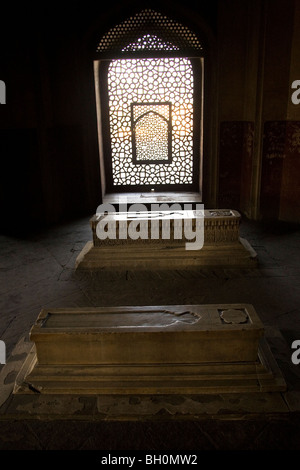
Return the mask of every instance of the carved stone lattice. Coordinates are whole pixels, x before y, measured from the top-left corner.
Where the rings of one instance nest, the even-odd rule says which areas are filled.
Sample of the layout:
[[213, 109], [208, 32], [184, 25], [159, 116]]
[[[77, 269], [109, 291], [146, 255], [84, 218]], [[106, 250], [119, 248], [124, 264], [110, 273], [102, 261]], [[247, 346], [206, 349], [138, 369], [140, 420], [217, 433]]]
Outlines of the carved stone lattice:
[[[193, 74], [191, 62], [188, 58], [164, 58], [117, 59], [112, 61], [109, 67], [108, 76], [109, 105], [113, 185], [123, 185], [189, 184], [193, 184]], [[134, 132], [140, 131], [144, 127], [138, 138], [139, 150], [134, 159], [133, 144], [132, 107], [135, 102], [141, 105], [149, 106], [150, 113], [144, 115], [144, 120], [135, 121]], [[164, 110], [160, 105], [158, 114], [152, 103], [168, 103]], [[166, 108], [169, 116], [164, 116]], [[156, 126], [156, 134], [152, 131]], [[142, 151], [144, 144], [145, 152]]]
[[132, 52], [145, 51], [143, 50], [152, 51], [150, 50], [157, 51], [163, 50], [172, 51], [179, 50], [179, 48], [173, 44], [168, 41], [163, 42], [160, 38], [155, 35], [151, 34], [145, 34], [137, 40], [123, 48], [121, 52], [128, 52], [128, 51]]
[[160, 13], [150, 9], [145, 9], [109, 30], [102, 38], [97, 47], [97, 54], [103, 55], [107, 52], [116, 54], [140, 51], [156, 51], [167, 50], [172, 51], [177, 50], [184, 51], [188, 53], [203, 52], [202, 46], [194, 32], [185, 26], [166, 16]]

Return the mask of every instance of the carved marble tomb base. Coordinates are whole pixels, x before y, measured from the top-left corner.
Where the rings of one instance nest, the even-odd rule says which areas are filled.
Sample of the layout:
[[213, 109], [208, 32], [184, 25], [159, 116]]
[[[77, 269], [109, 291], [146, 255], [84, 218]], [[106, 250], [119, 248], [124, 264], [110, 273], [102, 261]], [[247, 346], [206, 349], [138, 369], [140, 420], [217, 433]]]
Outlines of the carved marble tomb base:
[[30, 334], [32, 348], [15, 382], [14, 394], [30, 394], [34, 393], [53, 394], [202, 394], [284, 391], [286, 384], [265, 340], [263, 325], [251, 304], [236, 304], [218, 305], [208, 305], [150, 306], [136, 307], [58, 309], [42, 310]]
[[[145, 213], [149, 227], [149, 238], [133, 240], [129, 237], [120, 239], [119, 235], [121, 223], [126, 219], [128, 225], [138, 218], [126, 213], [111, 213], [110, 221], [116, 223], [116, 238], [100, 240], [97, 235], [97, 226], [103, 217], [95, 215], [90, 221], [93, 236], [93, 240], [87, 243], [77, 258], [75, 267], [88, 270], [101, 269], [182, 269], [200, 266], [222, 266], [255, 267], [257, 263], [257, 254], [246, 240], [240, 237], [239, 230], [241, 216], [236, 210], [204, 210], [204, 246], [200, 249], [186, 250], [186, 243], [193, 241], [184, 237], [184, 223], [185, 219], [191, 218], [194, 233], [196, 229], [197, 211], [153, 212]], [[159, 225], [159, 238], [155, 239], [150, 239], [150, 223], [155, 220]], [[175, 239], [173, 228], [180, 218], [182, 225], [182, 239]], [[170, 236], [167, 240], [162, 237], [162, 228], [164, 223], [170, 221]], [[143, 213], [138, 219], [143, 222]]]

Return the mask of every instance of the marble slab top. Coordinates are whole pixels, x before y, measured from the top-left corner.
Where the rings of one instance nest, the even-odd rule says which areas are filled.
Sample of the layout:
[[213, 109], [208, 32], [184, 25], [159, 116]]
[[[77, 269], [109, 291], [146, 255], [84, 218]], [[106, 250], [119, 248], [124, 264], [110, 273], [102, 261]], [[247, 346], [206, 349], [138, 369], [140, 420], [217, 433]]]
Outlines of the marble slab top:
[[31, 336], [63, 332], [73, 332], [78, 334], [88, 332], [102, 332], [149, 331], [200, 331], [211, 330], [224, 331], [240, 329], [247, 330], [263, 330], [263, 325], [251, 304], [210, 304], [208, 305], [183, 305], [114, 307], [62, 309], [43, 309], [31, 331]]

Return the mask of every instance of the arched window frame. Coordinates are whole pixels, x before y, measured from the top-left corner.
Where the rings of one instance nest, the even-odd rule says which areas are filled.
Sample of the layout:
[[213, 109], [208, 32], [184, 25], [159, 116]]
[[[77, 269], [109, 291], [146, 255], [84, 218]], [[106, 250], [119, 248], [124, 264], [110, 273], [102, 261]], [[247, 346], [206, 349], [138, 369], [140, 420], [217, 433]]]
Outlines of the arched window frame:
[[[134, 20], [139, 14], [132, 17], [108, 31], [102, 38], [98, 46], [94, 62], [98, 124], [98, 135], [100, 156], [101, 181], [104, 194], [113, 192], [150, 191], [153, 186], [138, 185], [132, 186], [114, 186], [112, 182], [111, 151], [109, 124], [108, 90], [107, 85], [108, 68], [111, 61], [120, 58], [147, 58], [170, 57], [185, 57], [191, 61], [194, 75], [194, 117], [193, 158], [194, 166], [193, 183], [186, 185], [156, 185], [155, 189], [159, 191], [196, 191], [201, 195], [202, 187], [203, 143], [204, 73], [204, 50], [193, 32], [186, 27], [167, 18], [163, 17], [168, 27], [161, 21], [155, 24], [155, 19], [163, 15], [149, 10], [143, 10], [149, 13], [142, 30], [141, 25], [134, 25]], [[166, 44], [172, 44], [176, 43], [181, 45], [175, 50], [171, 48], [166, 50], [158, 49], [148, 49], [130, 50], [130, 45], [135, 44], [145, 34], [156, 34]], [[127, 29], [122, 30], [122, 25], [128, 25]]]

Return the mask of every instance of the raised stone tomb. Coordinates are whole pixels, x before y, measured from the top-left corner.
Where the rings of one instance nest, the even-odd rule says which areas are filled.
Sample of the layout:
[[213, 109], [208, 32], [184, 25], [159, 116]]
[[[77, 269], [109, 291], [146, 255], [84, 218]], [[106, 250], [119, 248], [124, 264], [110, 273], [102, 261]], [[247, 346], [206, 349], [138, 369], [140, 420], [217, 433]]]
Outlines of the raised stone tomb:
[[[257, 257], [256, 253], [247, 241], [241, 237], [239, 232], [241, 217], [237, 211], [224, 209], [199, 211], [195, 210], [153, 211], [139, 213], [123, 212], [115, 212], [102, 215], [95, 215], [90, 221], [93, 240], [86, 244], [76, 261], [76, 268], [89, 269], [121, 269], [158, 269], [163, 268], [178, 269], [193, 266], [257, 266]], [[104, 220], [108, 230], [113, 237], [104, 234], [105, 238], [99, 238], [99, 224], [103, 225]], [[141, 230], [140, 236], [135, 228], [139, 226]], [[190, 228], [186, 234], [185, 227]]]
[[33, 346], [16, 381], [15, 393], [73, 393], [77, 394], [160, 393], [215, 393], [283, 390], [286, 386], [265, 342], [263, 326], [252, 305], [234, 304], [230, 305], [192, 305], [62, 309], [42, 310], [30, 334]]

